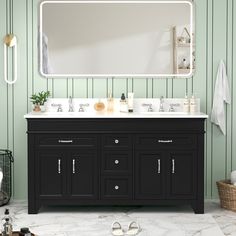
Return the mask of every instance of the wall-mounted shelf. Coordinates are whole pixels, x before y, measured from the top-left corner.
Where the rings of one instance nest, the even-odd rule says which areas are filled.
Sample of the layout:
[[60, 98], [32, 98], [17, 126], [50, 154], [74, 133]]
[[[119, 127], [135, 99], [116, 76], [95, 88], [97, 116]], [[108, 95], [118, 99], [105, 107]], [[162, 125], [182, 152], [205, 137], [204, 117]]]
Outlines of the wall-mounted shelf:
[[[176, 26], [174, 26], [173, 29], [173, 73], [176, 74], [188, 74], [190, 73], [190, 69], [184, 68], [185, 69], [179, 68], [180, 63], [179, 58], [179, 52], [180, 48], [183, 48], [183, 50], [186, 50], [186, 55], [190, 49], [191, 46], [193, 46], [193, 51], [195, 51], [195, 43], [185, 42], [179, 42], [177, 34]], [[190, 40], [192, 40], [194, 39], [190, 36], [191, 37]], [[194, 71], [195, 69], [196, 68], [191, 69]], [[188, 31], [187, 33], [189, 34]]]
[[[192, 45], [189, 43], [181, 43], [177, 42], [176, 45], [176, 47], [189, 47]], [[195, 44], [191, 44], [193, 45], [194, 48], [195, 46]]]

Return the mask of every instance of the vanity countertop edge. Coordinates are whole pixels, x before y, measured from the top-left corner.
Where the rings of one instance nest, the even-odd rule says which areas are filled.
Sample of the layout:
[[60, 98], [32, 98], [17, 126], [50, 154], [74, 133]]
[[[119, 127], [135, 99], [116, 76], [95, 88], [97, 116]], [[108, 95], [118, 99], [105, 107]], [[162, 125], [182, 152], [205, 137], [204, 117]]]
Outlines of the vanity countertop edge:
[[151, 118], [149, 119], [158, 118], [188, 118], [192, 119], [195, 118], [200, 118], [207, 119], [208, 115], [202, 112], [196, 113], [190, 114], [192, 113], [182, 114], [172, 114], [174, 113], [166, 114], [168, 113], [160, 114], [153, 114], [133, 113], [82, 113], [53, 113], [35, 112], [31, 112], [23, 116], [25, 119], [29, 119], [40, 118], [44, 119], [47, 118], [54, 118], [52, 119], [59, 118], [57, 119], [66, 118], [76, 119], [85, 118], [99, 118], [97, 119], [104, 118]]

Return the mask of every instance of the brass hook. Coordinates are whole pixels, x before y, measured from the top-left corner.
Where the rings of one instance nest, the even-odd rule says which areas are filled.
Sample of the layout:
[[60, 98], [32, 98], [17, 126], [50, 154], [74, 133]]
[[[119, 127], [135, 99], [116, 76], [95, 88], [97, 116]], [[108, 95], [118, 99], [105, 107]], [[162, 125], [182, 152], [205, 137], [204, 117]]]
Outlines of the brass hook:
[[8, 47], [12, 47], [16, 45], [17, 40], [15, 35], [13, 34], [7, 34], [4, 38], [4, 45], [5, 43]]

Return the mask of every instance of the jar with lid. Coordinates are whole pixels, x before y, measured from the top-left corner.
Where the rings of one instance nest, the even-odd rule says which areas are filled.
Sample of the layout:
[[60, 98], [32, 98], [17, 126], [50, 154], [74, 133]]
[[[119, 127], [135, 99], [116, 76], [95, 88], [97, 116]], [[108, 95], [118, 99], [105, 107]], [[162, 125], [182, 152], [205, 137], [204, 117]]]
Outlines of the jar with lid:
[[32, 235], [30, 231], [29, 232], [29, 228], [25, 227], [23, 228], [21, 228], [20, 231], [19, 235], [22, 236], [31, 236]]

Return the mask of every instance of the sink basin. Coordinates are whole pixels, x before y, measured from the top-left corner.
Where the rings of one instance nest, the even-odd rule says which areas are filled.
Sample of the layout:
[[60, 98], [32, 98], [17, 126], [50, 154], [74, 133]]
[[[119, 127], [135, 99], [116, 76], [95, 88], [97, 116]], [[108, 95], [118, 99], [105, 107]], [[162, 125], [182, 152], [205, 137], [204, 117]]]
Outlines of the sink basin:
[[147, 115], [161, 115], [159, 116], [164, 115], [186, 115], [190, 113], [182, 112], [140, 112], [140, 114]]

